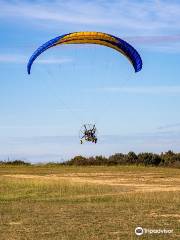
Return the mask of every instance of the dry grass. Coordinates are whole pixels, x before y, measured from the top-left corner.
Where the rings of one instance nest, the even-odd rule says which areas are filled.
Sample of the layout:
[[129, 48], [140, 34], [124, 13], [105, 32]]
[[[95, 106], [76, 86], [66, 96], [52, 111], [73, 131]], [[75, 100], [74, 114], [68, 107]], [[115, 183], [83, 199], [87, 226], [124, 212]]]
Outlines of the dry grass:
[[176, 169], [158, 168], [132, 167], [65, 167], [61, 166], [45, 167], [41, 166], [13, 167], [0, 167], [0, 209], [1, 213], [0, 224], [1, 226], [0, 239], [5, 240], [37, 239], [42, 240], [51, 239], [84, 240], [134, 239], [138, 239], [134, 233], [135, 227], [140, 226], [147, 228], [160, 229], [174, 229], [173, 234], [157, 234], [153, 236], [146, 234], [140, 239], [180, 239], [180, 233], [179, 229], [180, 221], [180, 170]]

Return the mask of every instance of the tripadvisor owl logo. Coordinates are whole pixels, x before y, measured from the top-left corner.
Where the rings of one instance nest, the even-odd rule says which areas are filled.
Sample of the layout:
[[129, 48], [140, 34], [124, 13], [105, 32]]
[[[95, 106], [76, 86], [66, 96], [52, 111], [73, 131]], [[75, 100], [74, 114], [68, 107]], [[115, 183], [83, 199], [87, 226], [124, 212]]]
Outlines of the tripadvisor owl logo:
[[136, 227], [135, 230], [135, 234], [138, 235], [138, 236], [143, 235], [143, 228], [141, 227]]

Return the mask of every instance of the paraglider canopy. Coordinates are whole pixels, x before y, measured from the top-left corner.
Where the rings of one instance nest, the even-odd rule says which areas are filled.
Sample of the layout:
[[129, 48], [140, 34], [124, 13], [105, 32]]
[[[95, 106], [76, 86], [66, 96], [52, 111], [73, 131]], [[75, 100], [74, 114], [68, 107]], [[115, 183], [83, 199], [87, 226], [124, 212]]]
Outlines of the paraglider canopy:
[[28, 74], [30, 74], [32, 65], [36, 58], [42, 53], [48, 49], [55, 46], [65, 44], [97, 44], [112, 48], [123, 54], [123, 55], [127, 57], [133, 66], [136, 73], [142, 69], [142, 61], [140, 56], [138, 52], [130, 44], [123, 40], [118, 37], [114, 36], [110, 34], [99, 32], [73, 32], [75, 33], [70, 33], [59, 36], [52, 39], [48, 41], [38, 48], [31, 56], [27, 65], [27, 70]]

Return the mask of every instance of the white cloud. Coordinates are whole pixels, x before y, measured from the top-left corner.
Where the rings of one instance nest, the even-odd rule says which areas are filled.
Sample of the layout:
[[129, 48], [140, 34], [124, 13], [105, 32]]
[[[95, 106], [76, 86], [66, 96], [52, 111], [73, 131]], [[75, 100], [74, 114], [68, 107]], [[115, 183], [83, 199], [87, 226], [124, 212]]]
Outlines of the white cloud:
[[178, 35], [160, 35], [154, 36], [156, 35], [148, 36], [137, 36], [129, 37], [125, 38], [127, 39], [134, 42], [143, 43], [153, 44], [162, 43], [173, 43], [171, 42], [176, 43], [176, 42], [179, 43], [180, 41], [180, 35], [176, 34]]
[[[180, 94], [180, 86], [176, 85], [178, 86], [146, 86], [128, 87], [107, 87], [96, 89], [95, 90], [95, 91], [99, 91], [116, 93], [123, 93], [146, 94]], [[92, 91], [94, 91], [93, 89]]]
[[[0, 0], [0, 18], [4, 20], [11, 21], [15, 24], [26, 24], [27, 29], [29, 25], [40, 29], [45, 32], [47, 28], [58, 29], [58, 31], [74, 31], [89, 30], [109, 32], [123, 38], [125, 38], [136, 46], [139, 45], [146, 50], [170, 53], [175, 53], [180, 52], [180, 46], [179, 42], [180, 38], [179, 32], [180, 26], [180, 1], [162, 0], [139, 1], [137, 0], [114, 0], [110, 1], [106, 0], [95, 0], [89, 1], [83, 0], [39, 1], [22, 1], [18, 0], [14, 1], [10, 1]], [[128, 36], [135, 36], [133, 38]]]
[[161, 130], [174, 130], [172, 129], [178, 130], [180, 127], [180, 123], [170, 123], [172, 124], [167, 124], [159, 127], [156, 129]]
[[180, 35], [161, 35], [157, 36], [153, 35], [152, 36], [148, 35], [150, 36], [142, 36], [126, 37], [126, 40], [132, 42], [130, 43], [138, 45], [142, 48], [148, 50], [157, 52], [174, 53], [179, 53], [180, 51]]
[[68, 58], [51, 58], [47, 59], [37, 60], [38, 63], [47, 64], [59, 64], [72, 62], [72, 59]]
[[122, 0], [102, 1], [98, 0], [94, 1], [72, 0], [63, 1], [38, 1], [28, 2], [17, 0], [15, 2], [5, 1], [0, 1], [1, 12], [0, 17], [8, 20], [16, 17], [17, 18], [29, 20], [38, 20], [54, 27], [54, 25], [59, 27], [59, 24], [67, 24], [85, 26], [96, 26], [111, 27], [120, 30], [123, 34], [126, 33], [133, 35], [137, 32], [142, 35], [149, 33], [158, 33], [169, 34], [169, 31], [179, 31], [180, 25], [180, 5], [179, 1], [166, 1], [162, 0], [140, 1], [128, 1]]
[[[26, 64], [28, 61], [27, 56], [23, 55], [7, 54], [0, 54], [0, 62], [3, 63], [9, 63]], [[63, 57], [65, 58], [61, 57], [63, 58], [55, 58], [41, 59], [39, 60], [38, 58], [36, 62], [43, 64], [60, 64], [72, 62], [72, 59], [71, 58], [67, 58]]]
[[75, 112], [84, 111], [84, 109], [78, 108], [60, 108], [56, 109], [57, 112], [61, 112], [61, 111], [63, 112], [66, 111], [64, 112], [68, 111]]

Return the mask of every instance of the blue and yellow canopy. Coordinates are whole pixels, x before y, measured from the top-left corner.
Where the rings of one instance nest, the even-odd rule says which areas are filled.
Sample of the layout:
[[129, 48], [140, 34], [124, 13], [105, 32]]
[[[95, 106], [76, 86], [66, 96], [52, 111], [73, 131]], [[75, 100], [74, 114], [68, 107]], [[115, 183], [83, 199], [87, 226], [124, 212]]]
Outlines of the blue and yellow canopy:
[[130, 44], [123, 40], [119, 38], [112, 35], [100, 32], [75, 32], [73, 33], [65, 34], [52, 39], [45, 43], [36, 50], [33, 54], [29, 60], [27, 67], [28, 74], [30, 74], [32, 64], [39, 55], [48, 49], [55, 46], [65, 44], [97, 44], [109, 47], [118, 51], [128, 58], [129, 60], [132, 64], [136, 72], [140, 71], [142, 68], [142, 62], [141, 58], [139, 54]]

